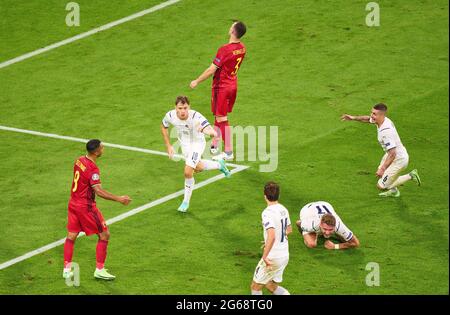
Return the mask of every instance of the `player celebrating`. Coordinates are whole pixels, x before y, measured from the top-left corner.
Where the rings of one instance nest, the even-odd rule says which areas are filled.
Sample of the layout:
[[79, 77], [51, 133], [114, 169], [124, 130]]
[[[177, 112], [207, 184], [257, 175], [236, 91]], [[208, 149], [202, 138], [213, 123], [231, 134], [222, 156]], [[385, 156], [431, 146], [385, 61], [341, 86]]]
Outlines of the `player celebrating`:
[[112, 280], [116, 277], [108, 273], [104, 266], [106, 258], [108, 242], [110, 235], [102, 214], [96, 206], [95, 195], [105, 199], [119, 202], [125, 205], [129, 204], [131, 200], [129, 196], [116, 196], [102, 189], [99, 170], [96, 164], [96, 160], [103, 154], [104, 147], [100, 140], [94, 139], [85, 144], [88, 154], [77, 159], [74, 165], [74, 173], [71, 191], [71, 195], [68, 207], [68, 223], [67, 227], [68, 233], [64, 247], [64, 263], [63, 278], [72, 278], [71, 265], [75, 241], [79, 233], [82, 231], [88, 235], [97, 234], [99, 238], [96, 249], [96, 269], [94, 273], [95, 278], [107, 280]]
[[195, 181], [193, 176], [194, 172], [200, 172], [204, 170], [212, 170], [219, 169], [226, 177], [230, 177], [231, 173], [227, 168], [223, 159], [217, 161], [201, 160], [201, 157], [204, 151], [206, 143], [204, 134], [217, 138], [217, 133], [210, 125], [207, 119], [197, 111], [191, 110], [188, 98], [185, 96], [177, 96], [175, 103], [175, 109], [168, 112], [162, 120], [161, 130], [170, 160], [174, 154], [174, 150], [170, 142], [168, 129], [171, 124], [177, 129], [178, 135], [178, 140], [181, 146], [182, 152], [185, 158], [185, 167], [184, 171], [185, 181], [185, 189], [183, 203], [179, 206], [178, 211], [185, 212], [187, 211], [194, 186]]
[[[213, 75], [211, 104], [212, 112], [215, 117], [215, 129], [220, 131], [224, 144], [224, 152], [213, 159], [233, 160], [234, 157], [231, 142], [232, 137], [227, 115], [232, 111], [235, 102], [237, 91], [237, 73], [245, 56], [246, 50], [244, 45], [240, 40], [242, 36], [246, 33], [246, 27], [244, 23], [238, 21], [233, 23], [229, 30], [229, 42], [219, 48], [213, 63], [196, 79], [190, 83], [190, 88], [195, 88], [198, 84]], [[217, 142], [214, 138], [211, 147], [211, 154], [217, 154]]]
[[386, 116], [387, 106], [382, 103], [374, 105], [370, 116], [353, 116], [345, 114], [340, 118], [347, 121], [352, 120], [369, 123], [373, 123], [377, 125], [378, 141], [385, 153], [377, 170], [376, 175], [379, 179], [377, 185], [377, 189], [384, 190], [378, 195], [386, 197], [391, 196], [396, 197], [400, 196], [399, 186], [412, 179], [420, 186], [421, 182], [420, 178], [416, 169], [405, 175], [399, 176], [401, 172], [407, 168], [409, 160], [409, 156], [401, 141], [393, 122]]
[[[300, 231], [303, 235], [305, 245], [309, 248], [315, 248], [317, 244], [318, 235], [322, 235], [327, 239], [324, 243], [325, 248], [330, 249], [344, 249], [358, 247], [360, 243], [356, 236], [346, 227], [329, 202], [319, 201], [307, 204], [300, 210], [300, 219], [296, 223]], [[333, 235], [337, 236], [343, 242], [334, 244], [331, 240], [327, 240]]]
[[264, 194], [267, 207], [262, 213], [262, 223], [264, 231], [264, 238], [265, 242], [263, 255], [256, 268], [251, 286], [252, 295], [262, 295], [262, 288], [265, 286], [273, 295], [289, 295], [290, 293], [284, 288], [278, 285], [282, 280], [283, 273], [288, 263], [289, 259], [288, 236], [292, 231], [291, 223], [288, 210], [278, 202], [280, 189], [278, 184], [269, 181], [264, 188]]

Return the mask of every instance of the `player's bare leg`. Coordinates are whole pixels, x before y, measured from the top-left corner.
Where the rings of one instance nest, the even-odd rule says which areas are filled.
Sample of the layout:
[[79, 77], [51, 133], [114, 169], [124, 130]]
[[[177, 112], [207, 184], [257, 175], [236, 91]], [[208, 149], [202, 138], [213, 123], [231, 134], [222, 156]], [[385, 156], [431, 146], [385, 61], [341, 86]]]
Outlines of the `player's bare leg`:
[[231, 173], [225, 164], [224, 160], [222, 159], [217, 160], [219, 161], [202, 160], [198, 163], [194, 173], [198, 173], [204, 170], [208, 171], [209, 170], [218, 170], [221, 172], [228, 178], [231, 176]]
[[290, 295], [290, 293], [283, 287], [282, 287], [277, 283], [273, 281], [269, 281], [265, 286], [272, 294], [277, 295]]
[[96, 251], [96, 269], [94, 273], [94, 277], [98, 279], [107, 280], [111, 280], [115, 279], [115, 276], [107, 272], [107, 269], [104, 268], [104, 264], [106, 259], [108, 242], [110, 237], [110, 234], [108, 230], [106, 230], [98, 234], [99, 239], [98, 240]]
[[72, 259], [73, 255], [74, 245], [79, 233], [69, 232], [68, 232], [66, 240], [64, 246], [64, 261], [63, 278], [68, 279], [66, 278], [70, 278], [73, 276], [73, 272], [71, 271], [71, 267]]
[[305, 245], [309, 248], [315, 248], [317, 245], [317, 241], [318, 235], [315, 233], [308, 233], [303, 235]]
[[[222, 159], [226, 161], [232, 160], [234, 159], [233, 150], [231, 144], [231, 139], [232, 135], [231, 133], [231, 129], [228, 122], [228, 117], [226, 116], [215, 116], [215, 126], [219, 128], [221, 133], [222, 139], [224, 143], [224, 152], [212, 158], [215, 159]], [[214, 142], [213, 145], [214, 147]], [[216, 146], [217, 148], [217, 143]]]
[[251, 288], [251, 294], [254, 295], [262, 295], [262, 290], [264, 286], [264, 284], [260, 284], [255, 282], [256, 281], [252, 281]]

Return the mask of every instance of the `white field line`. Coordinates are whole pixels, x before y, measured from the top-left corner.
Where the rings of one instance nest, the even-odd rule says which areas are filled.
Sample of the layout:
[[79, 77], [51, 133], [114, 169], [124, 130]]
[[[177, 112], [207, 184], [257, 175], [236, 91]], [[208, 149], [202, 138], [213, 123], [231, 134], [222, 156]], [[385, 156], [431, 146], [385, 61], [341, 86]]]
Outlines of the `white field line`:
[[[184, 194], [184, 189], [183, 189], [141, 206], [119, 215], [106, 221], [108, 225], [118, 222], [143, 211], [161, 204]], [[0, 264], [0, 270], [4, 269], [34, 256], [52, 249], [64, 243], [66, 238], [63, 238], [20, 256]], [[78, 138], [58, 135], [9, 127], [3, 126], [0, 125], [0, 130], [16, 132], [52, 138], [60, 139], [85, 143], [89, 140]], [[112, 147], [120, 149], [141, 152], [151, 154], [167, 156], [167, 153], [163, 152], [114, 144], [102, 143], [106, 146]], [[223, 173], [198, 183], [194, 186], [194, 190], [198, 189], [212, 183], [224, 178]], [[236, 168], [230, 171], [233, 175], [248, 168], [249, 166], [232, 164], [226, 164]], [[86, 235], [80, 232], [79, 237]]]
[[[16, 128], [0, 125], [0, 130], [8, 131], [27, 134], [38, 136], [51, 138], [72, 141], [77, 142], [86, 143], [90, 140], [86, 139], [59, 135], [55, 134], [29, 130]], [[138, 152], [155, 155], [168, 156], [166, 152], [159, 151], [123, 145], [104, 142], [102, 142], [104, 146], [109, 147], [125, 150]], [[230, 163], [225, 163], [229, 166], [238, 168], [239, 167], [244, 167], [241, 165]], [[184, 156], [177, 154], [173, 156], [184, 160]]]
[[182, 0], [170, 0], [165, 2], [161, 3], [150, 8], [136, 13], [129, 16], [109, 23], [91, 30], [61, 41], [25, 54], [15, 58], [8, 60], [4, 62], [0, 63], [0, 69], [32, 57], [73, 42], [84, 38], [105, 30], [109, 29], [113, 27], [121, 24], [138, 18], [162, 9], [178, 2]]
[[[107, 226], [125, 219], [136, 214], [166, 202], [170, 200], [183, 195], [185, 190], [183, 189], [151, 202], [143, 205], [139, 207], [119, 215], [106, 221]], [[0, 264], [0, 270], [7, 268], [13, 265], [37, 255], [50, 250], [60, 245], [64, 244], [66, 237], [59, 240], [51, 243], [13, 259]], [[224, 174], [220, 174], [208, 179], [198, 183], [194, 186], [194, 190], [198, 189], [212, 183], [224, 178]], [[248, 166], [238, 166], [230, 172], [233, 173], [237, 173], [244, 170], [248, 168]], [[78, 237], [86, 236], [84, 233], [80, 233]], [[171, 210], [175, 212], [175, 208]]]

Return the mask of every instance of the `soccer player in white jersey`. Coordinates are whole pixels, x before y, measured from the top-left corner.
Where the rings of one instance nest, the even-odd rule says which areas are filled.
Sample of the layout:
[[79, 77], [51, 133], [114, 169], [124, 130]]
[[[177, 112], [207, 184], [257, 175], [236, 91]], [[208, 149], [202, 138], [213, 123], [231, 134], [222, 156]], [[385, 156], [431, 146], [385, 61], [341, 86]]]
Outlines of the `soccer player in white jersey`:
[[195, 182], [194, 177], [194, 172], [200, 172], [204, 170], [220, 170], [226, 177], [230, 177], [231, 173], [227, 168], [223, 160], [213, 161], [205, 160], [201, 159], [206, 143], [204, 134], [214, 137], [218, 136], [216, 132], [210, 125], [208, 121], [203, 115], [196, 111], [190, 109], [189, 99], [185, 96], [177, 96], [175, 103], [175, 109], [168, 112], [162, 120], [161, 130], [168, 154], [171, 160], [175, 154], [174, 149], [170, 142], [168, 128], [172, 125], [177, 129], [178, 135], [178, 140], [180, 144], [185, 161], [185, 167], [184, 171], [185, 181], [185, 189], [183, 203], [179, 206], [178, 211], [183, 212], [187, 211]]
[[347, 121], [353, 120], [363, 122], [377, 124], [378, 141], [385, 153], [376, 172], [376, 176], [379, 178], [377, 186], [382, 192], [378, 195], [386, 197], [391, 196], [396, 197], [400, 196], [399, 186], [412, 179], [420, 186], [421, 182], [417, 169], [414, 170], [407, 174], [400, 176], [400, 173], [407, 168], [409, 161], [409, 155], [402, 143], [393, 122], [386, 116], [387, 107], [384, 103], [379, 103], [373, 107], [370, 116], [355, 116], [344, 114], [340, 119]]
[[255, 270], [251, 289], [252, 295], [262, 295], [262, 290], [265, 286], [273, 295], [289, 295], [288, 291], [279, 285], [282, 281], [283, 272], [287, 265], [289, 260], [288, 236], [292, 231], [291, 223], [288, 210], [278, 202], [280, 189], [278, 184], [269, 181], [264, 188], [264, 194], [267, 205], [266, 209], [262, 213], [262, 223], [264, 231], [264, 251], [262, 257]]
[[[305, 245], [309, 248], [315, 248], [317, 245], [317, 238], [322, 235], [327, 239], [324, 244], [325, 248], [330, 249], [343, 249], [359, 247], [359, 241], [352, 231], [347, 228], [335, 211], [330, 203], [323, 201], [317, 201], [305, 205], [300, 211], [300, 220], [295, 221], [300, 232], [303, 236]], [[342, 242], [335, 243], [328, 239], [333, 236]]]

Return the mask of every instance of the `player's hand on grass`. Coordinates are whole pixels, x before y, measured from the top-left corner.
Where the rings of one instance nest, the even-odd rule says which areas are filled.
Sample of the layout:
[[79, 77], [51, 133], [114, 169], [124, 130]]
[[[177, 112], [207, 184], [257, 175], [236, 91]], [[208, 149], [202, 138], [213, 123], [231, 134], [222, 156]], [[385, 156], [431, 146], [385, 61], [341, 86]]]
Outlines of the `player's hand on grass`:
[[124, 196], [120, 196], [119, 198], [119, 202], [123, 204], [124, 205], [128, 205], [132, 200], [129, 196], [125, 195]]
[[349, 114], [345, 114], [341, 116], [341, 120], [345, 121], [349, 121], [354, 120], [354, 116], [348, 115]]
[[335, 245], [332, 241], [328, 240], [326, 240], [324, 244], [324, 247], [327, 249], [331, 249], [329, 250], [335, 249]]
[[174, 153], [173, 145], [172, 147], [171, 145], [167, 147], [167, 151], [169, 158], [169, 159], [173, 159]]
[[198, 84], [198, 81], [197, 80], [193, 80], [192, 82], [191, 80], [190, 87], [190, 88], [194, 89]]

